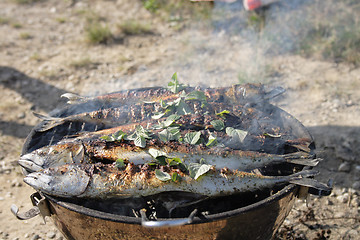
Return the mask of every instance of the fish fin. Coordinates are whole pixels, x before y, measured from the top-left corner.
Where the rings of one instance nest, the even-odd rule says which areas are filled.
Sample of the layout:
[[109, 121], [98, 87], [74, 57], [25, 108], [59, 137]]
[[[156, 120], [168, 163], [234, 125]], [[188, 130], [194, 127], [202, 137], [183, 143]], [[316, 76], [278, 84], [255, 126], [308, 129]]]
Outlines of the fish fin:
[[287, 162], [290, 163], [301, 165], [308, 166], [317, 166], [317, 165], [322, 159], [317, 158], [315, 159], [287, 159]]
[[287, 176], [289, 179], [289, 181], [298, 179], [302, 179], [308, 177], [312, 177], [319, 174], [319, 171], [315, 170], [304, 170], [299, 172], [298, 172], [291, 175]]
[[283, 88], [281, 87], [277, 87], [275, 88], [270, 91], [265, 93], [264, 99], [267, 100], [273, 99], [274, 98], [280, 95], [281, 95], [287, 91]]
[[80, 102], [84, 102], [82, 101], [86, 100], [86, 97], [84, 97], [71, 93], [66, 93], [61, 95], [62, 98], [66, 98], [68, 99], [67, 103], [70, 104], [75, 104]]
[[[297, 179], [291, 180], [288, 182], [302, 186], [311, 188], [316, 190], [318, 196], [325, 196], [330, 194], [332, 190], [332, 188], [325, 184], [317, 181], [318, 180], [307, 178], [300, 178], [302, 179]], [[309, 191], [311, 192], [310, 189]]]
[[64, 122], [62, 118], [53, 117], [45, 115], [43, 115], [39, 113], [33, 112], [34, 115], [40, 119], [41, 119], [44, 121], [42, 125], [42, 126], [37, 129], [35, 129], [39, 132], [44, 132], [53, 128], [57, 126], [62, 124]]
[[54, 121], [60, 119], [60, 118], [53, 117], [46, 115], [41, 114], [36, 112], [32, 112], [34, 116], [40, 119], [48, 121]]

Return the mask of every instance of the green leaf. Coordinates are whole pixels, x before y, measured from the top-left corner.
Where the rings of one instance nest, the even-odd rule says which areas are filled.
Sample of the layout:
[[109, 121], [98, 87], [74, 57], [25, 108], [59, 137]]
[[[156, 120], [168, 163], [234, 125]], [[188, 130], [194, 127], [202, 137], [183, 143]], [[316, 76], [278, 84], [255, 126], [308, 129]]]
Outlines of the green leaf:
[[209, 147], [211, 146], [215, 146], [217, 143], [217, 138], [211, 134], [210, 134], [208, 139], [208, 143], [205, 145]]
[[162, 156], [164, 157], [168, 157], [167, 153], [154, 148], [150, 148], [149, 150], [149, 154], [155, 159]]
[[120, 158], [116, 160], [115, 165], [116, 167], [120, 169], [124, 169], [126, 166], [124, 162], [124, 159], [120, 159]]
[[177, 103], [176, 106], [176, 113], [180, 115], [186, 115], [192, 113], [191, 109], [185, 101], [180, 98]]
[[207, 102], [207, 99], [205, 93], [201, 91], [195, 91], [191, 92], [185, 96], [185, 100], [197, 100], [203, 102]]
[[190, 177], [196, 180], [201, 176], [208, 172], [211, 169], [212, 165], [204, 164], [194, 163], [190, 163], [188, 167], [189, 171], [189, 173]]
[[214, 127], [214, 129], [217, 131], [222, 131], [225, 127], [224, 121], [220, 120], [214, 120], [209, 123]]
[[130, 135], [127, 137], [125, 138], [128, 140], [134, 140], [134, 144], [137, 146], [142, 147], [140, 148], [145, 148], [146, 144], [146, 139], [151, 139], [150, 134], [147, 130], [145, 130], [141, 125], [137, 125], [135, 129], [135, 132]]
[[180, 174], [179, 176], [178, 173], [174, 172], [171, 177], [171, 179], [173, 182], [177, 182], [181, 180]]
[[170, 82], [168, 84], [168, 88], [171, 92], [176, 93], [177, 93], [186, 87], [183, 84], [179, 84], [177, 76], [177, 73], [174, 73], [172, 77]]
[[248, 132], [243, 130], [237, 129], [235, 129], [231, 127], [227, 127], [226, 130], [225, 130], [228, 135], [237, 140], [241, 142], [242, 143], [247, 135], [248, 133]]
[[215, 114], [219, 116], [221, 117], [224, 118], [226, 117], [226, 114], [230, 114], [230, 111], [228, 110], [223, 110], [222, 112], [218, 113]]
[[151, 139], [150, 134], [150, 132], [144, 129], [141, 125], [137, 125], [135, 129], [136, 135], [139, 136], [149, 139]]
[[120, 141], [123, 139], [125, 139], [127, 134], [124, 132], [120, 130], [118, 131], [114, 134], [112, 136], [115, 140]]
[[281, 134], [276, 134], [264, 133], [264, 136], [269, 137], [276, 138], [280, 138], [281, 136]]
[[164, 127], [168, 127], [172, 124], [177, 120], [181, 117], [180, 116], [176, 114], [173, 114], [168, 117], [167, 118], [163, 123], [164, 123]]
[[155, 175], [158, 179], [162, 181], [166, 181], [171, 180], [171, 178], [170, 174], [169, 174], [158, 169], [155, 170]]
[[106, 140], [104, 141], [110, 142], [115, 141], [115, 138], [111, 136], [105, 135], [107, 136], [103, 136], [99, 138], [102, 139]]
[[158, 135], [161, 141], [168, 142], [166, 141], [177, 140], [175, 141], [179, 140], [180, 136], [180, 131], [179, 127], [167, 127], [169, 128], [162, 130], [164, 131], [159, 132]]
[[187, 166], [183, 163], [182, 162], [180, 158], [170, 158], [168, 159], [169, 165], [170, 166], [175, 166], [179, 168], [180, 170], [185, 172], [186, 170], [187, 172]]
[[166, 159], [168, 158], [167, 154], [164, 152], [154, 148], [150, 148], [149, 150], [149, 154], [156, 160], [157, 164], [162, 165], [167, 165]]
[[154, 113], [154, 115], [150, 116], [154, 119], [159, 119], [165, 115], [166, 115], [166, 112], [155, 112], [157, 113]]
[[174, 122], [180, 118], [181, 117], [176, 114], [174, 114], [170, 115], [165, 121], [159, 123], [159, 125], [155, 125], [154, 128], [157, 129], [161, 129], [170, 127]]
[[190, 144], [194, 145], [198, 144], [201, 136], [201, 132], [189, 132], [185, 134], [184, 139], [185, 142]]
[[134, 141], [135, 146], [142, 147], [140, 148], [145, 148], [146, 146], [146, 141], [145, 137], [141, 136], [137, 136], [134, 140]]

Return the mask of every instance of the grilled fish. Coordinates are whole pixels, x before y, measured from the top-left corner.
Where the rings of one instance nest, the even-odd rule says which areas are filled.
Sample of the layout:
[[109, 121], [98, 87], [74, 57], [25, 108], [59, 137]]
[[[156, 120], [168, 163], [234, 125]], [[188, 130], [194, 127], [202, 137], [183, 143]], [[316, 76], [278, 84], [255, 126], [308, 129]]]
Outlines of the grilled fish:
[[[67, 103], [72, 104], [93, 101], [103, 101], [104, 103], [117, 102], [129, 104], [127, 103], [137, 103], [143, 101], [149, 101], [172, 100], [178, 97], [179, 93], [174, 93], [167, 88], [157, 87], [148, 87], [150, 88], [145, 88], [126, 90], [103, 95], [95, 97], [85, 97], [70, 93], [63, 94], [62, 97], [66, 98], [70, 101]], [[278, 87], [266, 92], [263, 85], [259, 84], [247, 84], [239, 85], [240, 84], [229, 87], [215, 88], [206, 88], [202, 90], [210, 101], [223, 101], [240, 104], [244, 99], [248, 102], [259, 102], [262, 100], [268, 100], [277, 96], [285, 92], [284, 88]], [[187, 93], [197, 90], [197, 88], [189, 87], [185, 87], [183, 90]]]
[[124, 159], [135, 164], [142, 164], [151, 162], [155, 160], [150, 152], [152, 149], [160, 152], [165, 157], [169, 159], [178, 158], [185, 164], [189, 164], [194, 162], [198, 162], [202, 159], [219, 169], [226, 167], [232, 169], [247, 170], [257, 168], [261, 168], [270, 165], [278, 164], [287, 162], [301, 165], [314, 166], [318, 165], [319, 159], [315, 159], [312, 154], [304, 152], [298, 152], [282, 155], [262, 153], [250, 151], [233, 150], [233, 149], [221, 146], [207, 147], [174, 141], [163, 142], [156, 140], [148, 141], [147, 146], [143, 148], [136, 146], [130, 141], [112, 142], [109, 143], [99, 138], [83, 139], [79, 138], [66, 140], [54, 145], [40, 148], [22, 156], [18, 162], [24, 168], [31, 173], [38, 170], [70, 163], [114, 162], [118, 159]]
[[90, 123], [98, 126], [102, 128], [109, 128], [130, 123], [135, 123], [146, 120], [151, 118], [152, 114], [155, 110], [153, 104], [138, 104], [136, 105], [124, 105], [120, 107], [116, 108], [112, 108], [100, 109], [95, 111], [82, 113], [68, 116], [63, 118], [57, 117], [47, 116], [34, 112], [33, 114], [44, 121], [43, 125], [36, 130], [39, 132], [43, 132], [65, 123], [75, 122], [79, 122]]
[[306, 178], [316, 175], [318, 171], [310, 170], [302, 171], [289, 176], [272, 177], [249, 173], [235, 170], [224, 173], [213, 168], [196, 180], [189, 175], [176, 169], [170, 169], [165, 173], [170, 176], [176, 173], [181, 179], [177, 181], [167, 180], [160, 180], [156, 175], [156, 170], [148, 169], [130, 164], [122, 171], [113, 165], [82, 165], [70, 164], [54, 168], [50, 168], [30, 174], [24, 178], [25, 182], [37, 190], [47, 194], [61, 197], [100, 198], [119, 198], [149, 196], [163, 192], [178, 191], [189, 192], [202, 195], [209, 197], [214, 197], [234, 194], [240, 192], [253, 191], [266, 188], [271, 188], [279, 184], [295, 183], [301, 185], [302, 179], [306, 180], [306, 185], [327, 190], [330, 188], [314, 180]]

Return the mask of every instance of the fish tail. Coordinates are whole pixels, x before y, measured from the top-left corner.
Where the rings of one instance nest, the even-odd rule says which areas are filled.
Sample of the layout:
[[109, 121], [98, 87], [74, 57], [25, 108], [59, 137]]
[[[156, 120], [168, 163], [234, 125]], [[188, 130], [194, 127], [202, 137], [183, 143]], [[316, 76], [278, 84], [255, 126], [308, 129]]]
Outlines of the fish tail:
[[325, 195], [331, 192], [332, 188], [327, 185], [316, 180], [308, 177], [312, 177], [318, 174], [319, 172], [315, 170], [304, 170], [286, 177], [287, 181], [290, 183], [314, 189], [316, 189], [320, 196], [321, 195]]
[[308, 177], [312, 177], [320, 173], [318, 172], [320, 171], [314, 170], [305, 170], [298, 172], [291, 175], [285, 177], [288, 179], [289, 183], [290, 181], [304, 178]]
[[33, 112], [34, 116], [35, 116], [44, 121], [42, 125], [37, 129], [35, 129], [39, 132], [44, 132], [53, 128], [57, 126], [62, 124], [64, 122], [62, 118], [53, 117], [45, 115], [39, 113]]
[[314, 189], [316, 189], [317, 195], [322, 196], [326, 196], [330, 194], [332, 190], [333, 189], [329, 186], [314, 179], [307, 178], [303, 178], [301, 179], [296, 179], [289, 181], [290, 183], [302, 186], [307, 187]]

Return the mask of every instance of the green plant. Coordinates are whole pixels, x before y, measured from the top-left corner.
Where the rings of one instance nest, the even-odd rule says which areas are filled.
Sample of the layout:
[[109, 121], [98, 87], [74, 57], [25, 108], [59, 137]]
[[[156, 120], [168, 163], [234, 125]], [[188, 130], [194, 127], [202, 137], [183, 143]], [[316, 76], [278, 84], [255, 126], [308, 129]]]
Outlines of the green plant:
[[110, 42], [113, 38], [113, 36], [108, 26], [106, 25], [104, 25], [98, 22], [93, 22], [95, 23], [90, 23], [86, 28], [86, 41], [92, 44], [106, 44]]
[[13, 0], [15, 3], [20, 4], [29, 4], [37, 2], [43, 1], [45, 0]]
[[249, 12], [247, 19], [247, 22], [248, 26], [252, 27], [258, 31], [260, 31], [264, 29], [265, 23], [265, 13], [263, 12]]
[[23, 27], [22, 24], [14, 22], [14, 23], [11, 24], [12, 27], [18, 29]]
[[152, 33], [152, 30], [150, 25], [145, 23], [142, 23], [136, 20], [128, 20], [118, 25], [119, 28], [124, 34], [131, 35], [147, 34]]
[[39, 61], [38, 62], [43, 60], [43, 56], [42, 58], [38, 53], [34, 53], [34, 54], [30, 56], [30, 59], [35, 61]]
[[60, 17], [56, 18], [56, 21], [59, 23], [64, 23], [68, 20], [67, 19], [63, 17]]
[[85, 29], [85, 37], [87, 42], [91, 44], [105, 44], [110, 43], [113, 39], [113, 35], [109, 27], [104, 23], [105, 19], [101, 17], [92, 11], [87, 11], [80, 13], [84, 15], [85, 15], [85, 22], [86, 20]]
[[345, 61], [356, 65], [360, 64], [360, 27], [355, 26], [350, 30], [345, 30], [338, 33], [332, 42], [325, 48], [324, 55], [326, 57], [332, 57], [336, 60]]
[[7, 24], [10, 22], [9, 19], [1, 17], [0, 18], [0, 25]]
[[19, 37], [21, 38], [19, 39], [24, 39], [25, 40], [33, 38], [32, 37], [29, 33], [25, 32], [21, 33], [20, 33]]
[[142, 2], [144, 3], [143, 4], [144, 8], [151, 12], [156, 12], [159, 8], [160, 6], [158, 2], [160, 1], [156, 0], [146, 0]]
[[187, 0], [143, 0], [143, 4], [144, 8], [153, 13], [155, 13], [165, 19], [165, 20], [181, 22], [187, 20], [200, 20], [209, 19], [212, 8], [212, 4], [204, 2], [198, 3], [194, 3]]
[[85, 58], [81, 58], [77, 60], [72, 61], [69, 65], [71, 67], [76, 68], [74, 69], [85, 68], [93, 65], [95, 63], [88, 57], [83, 57]]

